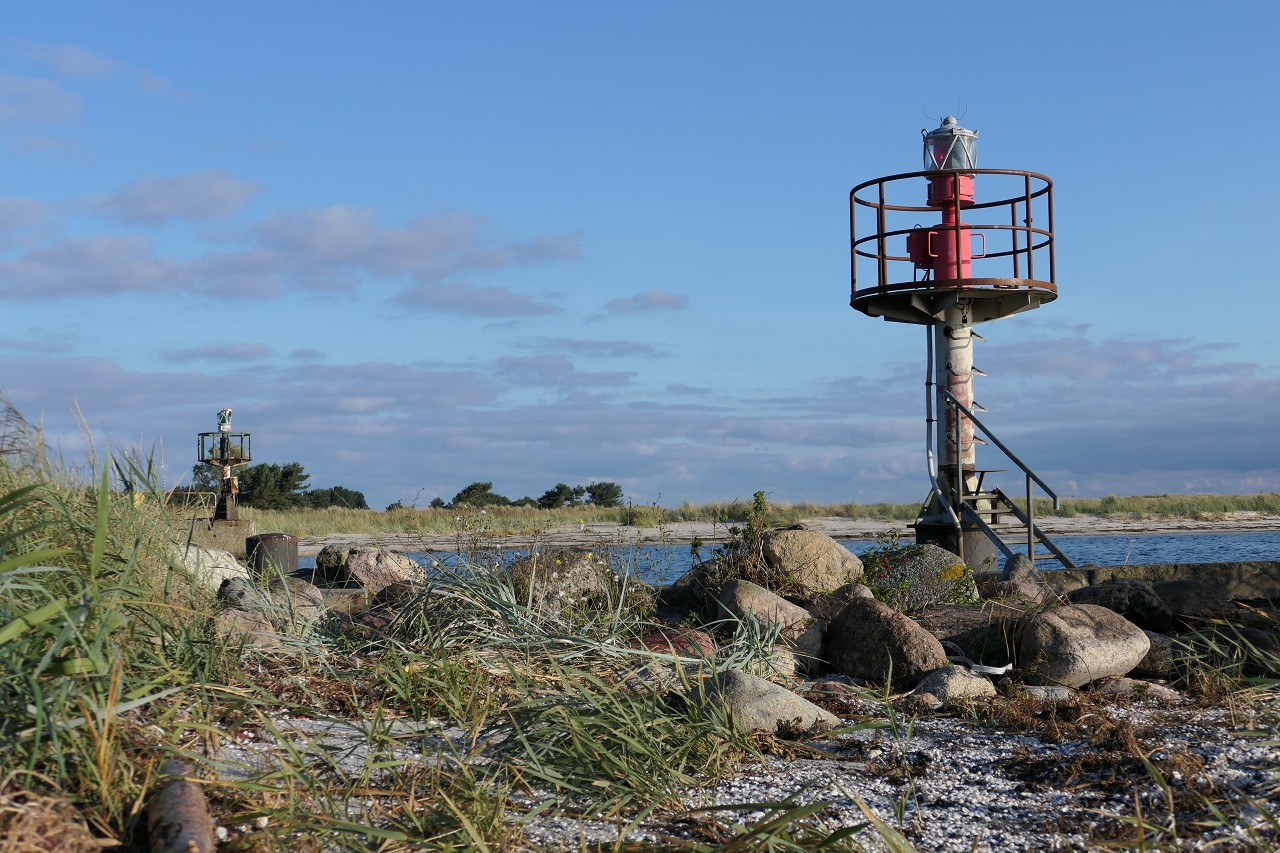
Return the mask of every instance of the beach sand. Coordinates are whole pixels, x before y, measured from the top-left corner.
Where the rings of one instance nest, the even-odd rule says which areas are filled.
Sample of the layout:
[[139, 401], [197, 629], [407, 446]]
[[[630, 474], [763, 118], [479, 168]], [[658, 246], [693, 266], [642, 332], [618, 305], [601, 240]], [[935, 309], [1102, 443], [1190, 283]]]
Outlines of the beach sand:
[[[472, 533], [429, 536], [418, 534], [339, 534], [299, 538], [299, 555], [312, 556], [329, 544], [378, 545], [400, 551], [449, 550], [459, 546], [516, 549], [536, 544], [552, 544], [570, 547], [613, 545], [622, 546], [659, 543], [686, 544], [697, 538], [710, 545], [730, 539], [728, 527], [722, 523], [680, 521], [659, 527], [632, 527], [609, 523], [593, 523], [555, 528], [535, 534], [478, 534]], [[1203, 532], [1280, 531], [1280, 516], [1254, 512], [1238, 512], [1211, 519], [1106, 517], [1086, 515], [1067, 517], [1046, 516], [1035, 519], [1037, 526], [1053, 536], [1147, 534]], [[870, 539], [893, 528], [909, 534], [905, 523], [839, 518], [813, 518], [802, 521], [806, 528], [843, 540]]]

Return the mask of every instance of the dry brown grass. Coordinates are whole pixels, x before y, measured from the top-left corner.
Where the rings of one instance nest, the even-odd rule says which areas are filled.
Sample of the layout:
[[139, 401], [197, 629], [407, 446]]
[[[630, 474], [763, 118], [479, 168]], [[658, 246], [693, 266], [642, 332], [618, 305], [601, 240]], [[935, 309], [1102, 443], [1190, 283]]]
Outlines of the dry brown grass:
[[23, 789], [11, 776], [0, 788], [0, 853], [47, 853], [52, 850], [61, 853], [97, 853], [107, 847], [116, 846], [118, 842], [112, 839], [102, 839], [95, 836], [73, 805], [63, 797]]

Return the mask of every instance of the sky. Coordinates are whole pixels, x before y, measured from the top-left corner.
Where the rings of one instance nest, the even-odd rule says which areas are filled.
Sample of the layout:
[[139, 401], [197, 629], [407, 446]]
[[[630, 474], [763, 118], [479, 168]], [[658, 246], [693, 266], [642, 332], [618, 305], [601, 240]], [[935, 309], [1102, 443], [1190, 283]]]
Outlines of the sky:
[[[895, 3], [220, 3], [214, 8], [124, 1], [111, 4], [21, 4], [6, 10], [0, 74], [0, 391], [64, 455], [138, 447], [162, 458], [170, 485], [190, 480], [197, 433], [216, 430], [218, 409], [232, 407], [234, 429], [251, 433], [254, 462], [302, 462], [314, 486], [360, 489], [373, 507], [426, 504], [482, 480], [507, 497], [538, 496], [557, 483], [618, 482], [634, 504], [744, 500], [760, 489], [776, 502], [912, 502], [926, 496], [923, 329], [868, 317], [849, 308], [848, 192], [858, 182], [920, 168], [920, 132], [950, 113], [979, 133], [979, 166], [1042, 172], [1054, 181], [1058, 300], [1037, 310], [979, 326], [977, 395], [988, 425], [1063, 496], [1280, 492], [1280, 358], [1273, 343], [1278, 301], [1273, 209], [1280, 185], [1271, 157], [1280, 83], [1273, 42], [1280, 10], [1273, 2], [1009, 4]], [[980, 448], [979, 464], [1006, 468], [994, 453]]]

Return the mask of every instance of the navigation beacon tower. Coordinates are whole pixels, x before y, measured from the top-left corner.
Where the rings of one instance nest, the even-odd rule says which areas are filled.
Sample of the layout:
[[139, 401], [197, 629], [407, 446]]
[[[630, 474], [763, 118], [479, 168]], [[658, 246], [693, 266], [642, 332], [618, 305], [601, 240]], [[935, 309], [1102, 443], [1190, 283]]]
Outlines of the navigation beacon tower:
[[221, 485], [213, 516], [214, 521], [238, 522], [237, 496], [239, 491], [237, 479], [232, 470], [251, 461], [251, 433], [233, 432], [231, 423], [232, 409], [224, 408], [218, 412], [218, 431], [198, 433], [198, 461], [215, 469], [220, 473]]
[[[963, 128], [950, 115], [933, 131], [923, 131], [924, 170], [868, 180], [850, 191], [851, 306], [869, 316], [926, 327], [926, 453], [931, 489], [914, 525], [917, 543], [932, 542], [953, 551], [976, 568], [1000, 552], [1014, 554], [1005, 539], [1016, 534], [1031, 557], [1054, 557], [1070, 567], [1070, 560], [1033, 524], [1032, 483], [1039, 486], [1058, 506], [1057, 495], [985, 427], [973, 411], [986, 411], [974, 401], [974, 376], [982, 374], [973, 361], [974, 326], [1036, 308], [1056, 299], [1052, 181], [1034, 172], [977, 168], [977, 132]], [[976, 444], [995, 445], [1025, 478], [1026, 491], [1015, 499], [997, 487], [987, 488], [983, 478], [997, 469], [977, 468]], [[981, 200], [974, 192], [978, 177], [993, 200]], [[919, 201], [920, 178], [927, 184], [923, 206]], [[1036, 553], [1038, 543], [1050, 553]]]

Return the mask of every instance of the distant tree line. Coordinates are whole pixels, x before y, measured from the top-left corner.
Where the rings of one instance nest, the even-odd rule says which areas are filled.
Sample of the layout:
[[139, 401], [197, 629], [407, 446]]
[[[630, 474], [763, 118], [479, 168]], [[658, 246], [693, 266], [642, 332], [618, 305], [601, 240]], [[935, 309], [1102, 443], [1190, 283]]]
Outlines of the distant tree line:
[[[306, 488], [310, 478], [299, 461], [282, 464], [263, 463], [235, 469], [238, 485], [238, 503], [243, 506], [266, 510], [339, 507], [369, 509], [364, 493], [340, 485], [329, 488]], [[463, 488], [447, 503], [437, 496], [429, 505], [434, 508], [505, 506], [532, 506], [542, 509], [555, 509], [589, 504], [601, 508], [621, 507], [624, 496], [622, 487], [618, 483], [606, 481], [574, 486], [559, 482], [536, 499], [528, 496], [513, 500], [493, 491], [493, 483], [477, 481]], [[218, 471], [209, 465], [198, 464], [194, 468], [191, 486], [176, 490], [176, 494], [217, 492], [222, 489]], [[387, 510], [403, 508], [404, 504], [398, 501], [388, 506]]]
[[[434, 498], [429, 505], [434, 508], [443, 508], [501, 506], [533, 506], [543, 509], [552, 509], [590, 504], [603, 509], [622, 505], [623, 495], [622, 487], [614, 482], [594, 482], [587, 485], [570, 486], [565, 483], [558, 483], [537, 499], [527, 496], [514, 501], [493, 491], [493, 483], [477, 481], [463, 488], [447, 503], [440, 497]], [[398, 502], [387, 509], [399, 508], [403, 505]]]
[[[307, 489], [307, 482], [310, 477], [298, 461], [282, 464], [264, 463], [236, 469], [235, 474], [239, 483], [238, 503], [243, 506], [266, 510], [280, 510], [304, 508], [321, 509], [331, 507], [342, 507], [356, 509], [369, 509], [368, 503], [362, 492], [341, 486]], [[217, 471], [211, 465], [197, 464], [193, 469], [193, 483], [187, 491], [198, 492], [221, 491], [221, 481]]]

